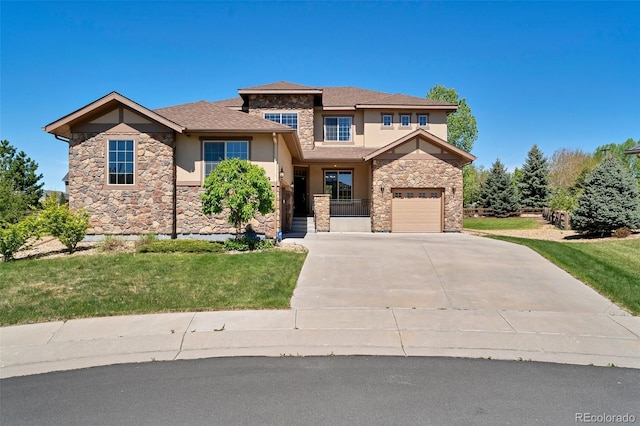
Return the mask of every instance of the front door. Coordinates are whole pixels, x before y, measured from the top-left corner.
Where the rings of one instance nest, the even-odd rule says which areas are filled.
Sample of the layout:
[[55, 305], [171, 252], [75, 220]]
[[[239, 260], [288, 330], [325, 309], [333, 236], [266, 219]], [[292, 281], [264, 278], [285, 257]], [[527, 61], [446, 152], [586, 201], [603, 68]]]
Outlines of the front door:
[[294, 173], [294, 216], [301, 217], [306, 217], [308, 212], [307, 207], [307, 201], [306, 197], [307, 191], [307, 171], [302, 169], [297, 169]]

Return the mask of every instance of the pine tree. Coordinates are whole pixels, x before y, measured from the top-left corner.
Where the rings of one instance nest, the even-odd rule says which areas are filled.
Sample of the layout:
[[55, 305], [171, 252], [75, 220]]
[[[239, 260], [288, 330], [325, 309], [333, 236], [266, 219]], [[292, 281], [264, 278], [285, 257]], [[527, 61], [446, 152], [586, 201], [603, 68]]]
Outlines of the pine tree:
[[22, 195], [28, 206], [34, 208], [39, 206], [39, 201], [43, 194], [43, 189], [44, 183], [41, 182], [43, 175], [37, 173], [38, 164], [29, 157], [22, 151], [18, 152], [6, 139], [0, 142], [0, 180], [14, 191]]
[[522, 176], [519, 180], [518, 186], [521, 198], [520, 202], [522, 206], [527, 207], [538, 208], [545, 207], [548, 201], [550, 193], [549, 180], [549, 167], [546, 159], [535, 143], [529, 152], [522, 170]]
[[510, 176], [498, 158], [490, 170], [486, 182], [485, 186], [481, 195], [481, 202], [484, 208], [492, 208], [496, 217], [507, 217], [511, 213], [515, 212], [518, 208], [518, 204], [517, 195]]
[[640, 199], [636, 181], [618, 158], [610, 155], [603, 159], [586, 179], [584, 191], [578, 200], [578, 206], [572, 215], [571, 220], [572, 229], [582, 233], [591, 234], [609, 235], [612, 231], [622, 227], [633, 228], [640, 227]]

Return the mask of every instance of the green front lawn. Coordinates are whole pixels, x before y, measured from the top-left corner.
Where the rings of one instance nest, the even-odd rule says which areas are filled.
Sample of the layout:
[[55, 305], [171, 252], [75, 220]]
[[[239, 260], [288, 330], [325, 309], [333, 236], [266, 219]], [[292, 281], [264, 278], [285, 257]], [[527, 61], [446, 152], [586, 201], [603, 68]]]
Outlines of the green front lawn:
[[586, 283], [616, 303], [626, 308], [635, 315], [640, 315], [640, 239], [575, 243], [528, 239], [503, 236], [490, 236], [492, 238], [524, 245], [531, 248], [578, 279]]
[[287, 308], [307, 253], [270, 250], [240, 254], [200, 253], [122, 253], [25, 260], [0, 263], [0, 325], [40, 322], [85, 317], [168, 312], [243, 309], [268, 309]]
[[476, 230], [509, 230], [532, 229], [536, 229], [541, 227], [541, 223], [531, 218], [522, 218], [518, 217], [510, 218], [488, 218], [482, 217], [480, 218], [463, 218], [463, 226], [465, 229]]

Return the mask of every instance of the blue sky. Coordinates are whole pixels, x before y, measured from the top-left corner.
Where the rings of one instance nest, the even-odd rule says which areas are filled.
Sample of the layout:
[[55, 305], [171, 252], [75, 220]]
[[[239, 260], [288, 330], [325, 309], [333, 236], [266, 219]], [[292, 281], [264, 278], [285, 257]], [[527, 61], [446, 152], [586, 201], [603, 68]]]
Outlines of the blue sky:
[[200, 100], [216, 100], [236, 96], [238, 88], [284, 80], [312, 86], [352, 86], [423, 97], [435, 83], [455, 88], [468, 102], [478, 122], [479, 137], [472, 152], [479, 157], [476, 164], [488, 167], [498, 158], [511, 169], [522, 164], [534, 142], [549, 156], [558, 148], [578, 148], [590, 152], [602, 144], [640, 138], [640, 2], [210, 2], [1, 2], [1, 93], [0, 138], [7, 140], [38, 162], [47, 189], [63, 190], [61, 179], [67, 170], [67, 145], [42, 131], [42, 127], [114, 90], [151, 109]]

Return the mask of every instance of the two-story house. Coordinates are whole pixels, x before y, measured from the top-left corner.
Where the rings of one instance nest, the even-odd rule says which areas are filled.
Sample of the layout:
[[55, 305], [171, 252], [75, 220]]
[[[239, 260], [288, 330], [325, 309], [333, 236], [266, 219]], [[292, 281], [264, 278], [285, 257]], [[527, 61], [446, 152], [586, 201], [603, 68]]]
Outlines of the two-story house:
[[90, 234], [108, 234], [225, 235], [234, 232], [223, 215], [206, 216], [201, 213], [200, 196], [205, 178], [221, 159], [236, 157], [246, 159], [264, 168], [276, 195], [276, 213], [258, 217], [250, 226], [254, 231], [271, 237], [290, 228], [294, 216], [314, 216], [317, 231], [343, 230], [369, 230], [375, 232], [427, 232], [460, 231], [462, 227], [462, 167], [474, 160], [474, 156], [447, 143], [447, 114], [456, 111], [457, 105], [399, 94], [391, 94], [351, 87], [310, 87], [284, 82], [239, 89], [237, 98], [214, 102], [202, 101], [152, 110], [113, 92], [45, 126], [44, 130], [69, 144], [69, 201], [72, 208], [85, 207], [91, 215]]

